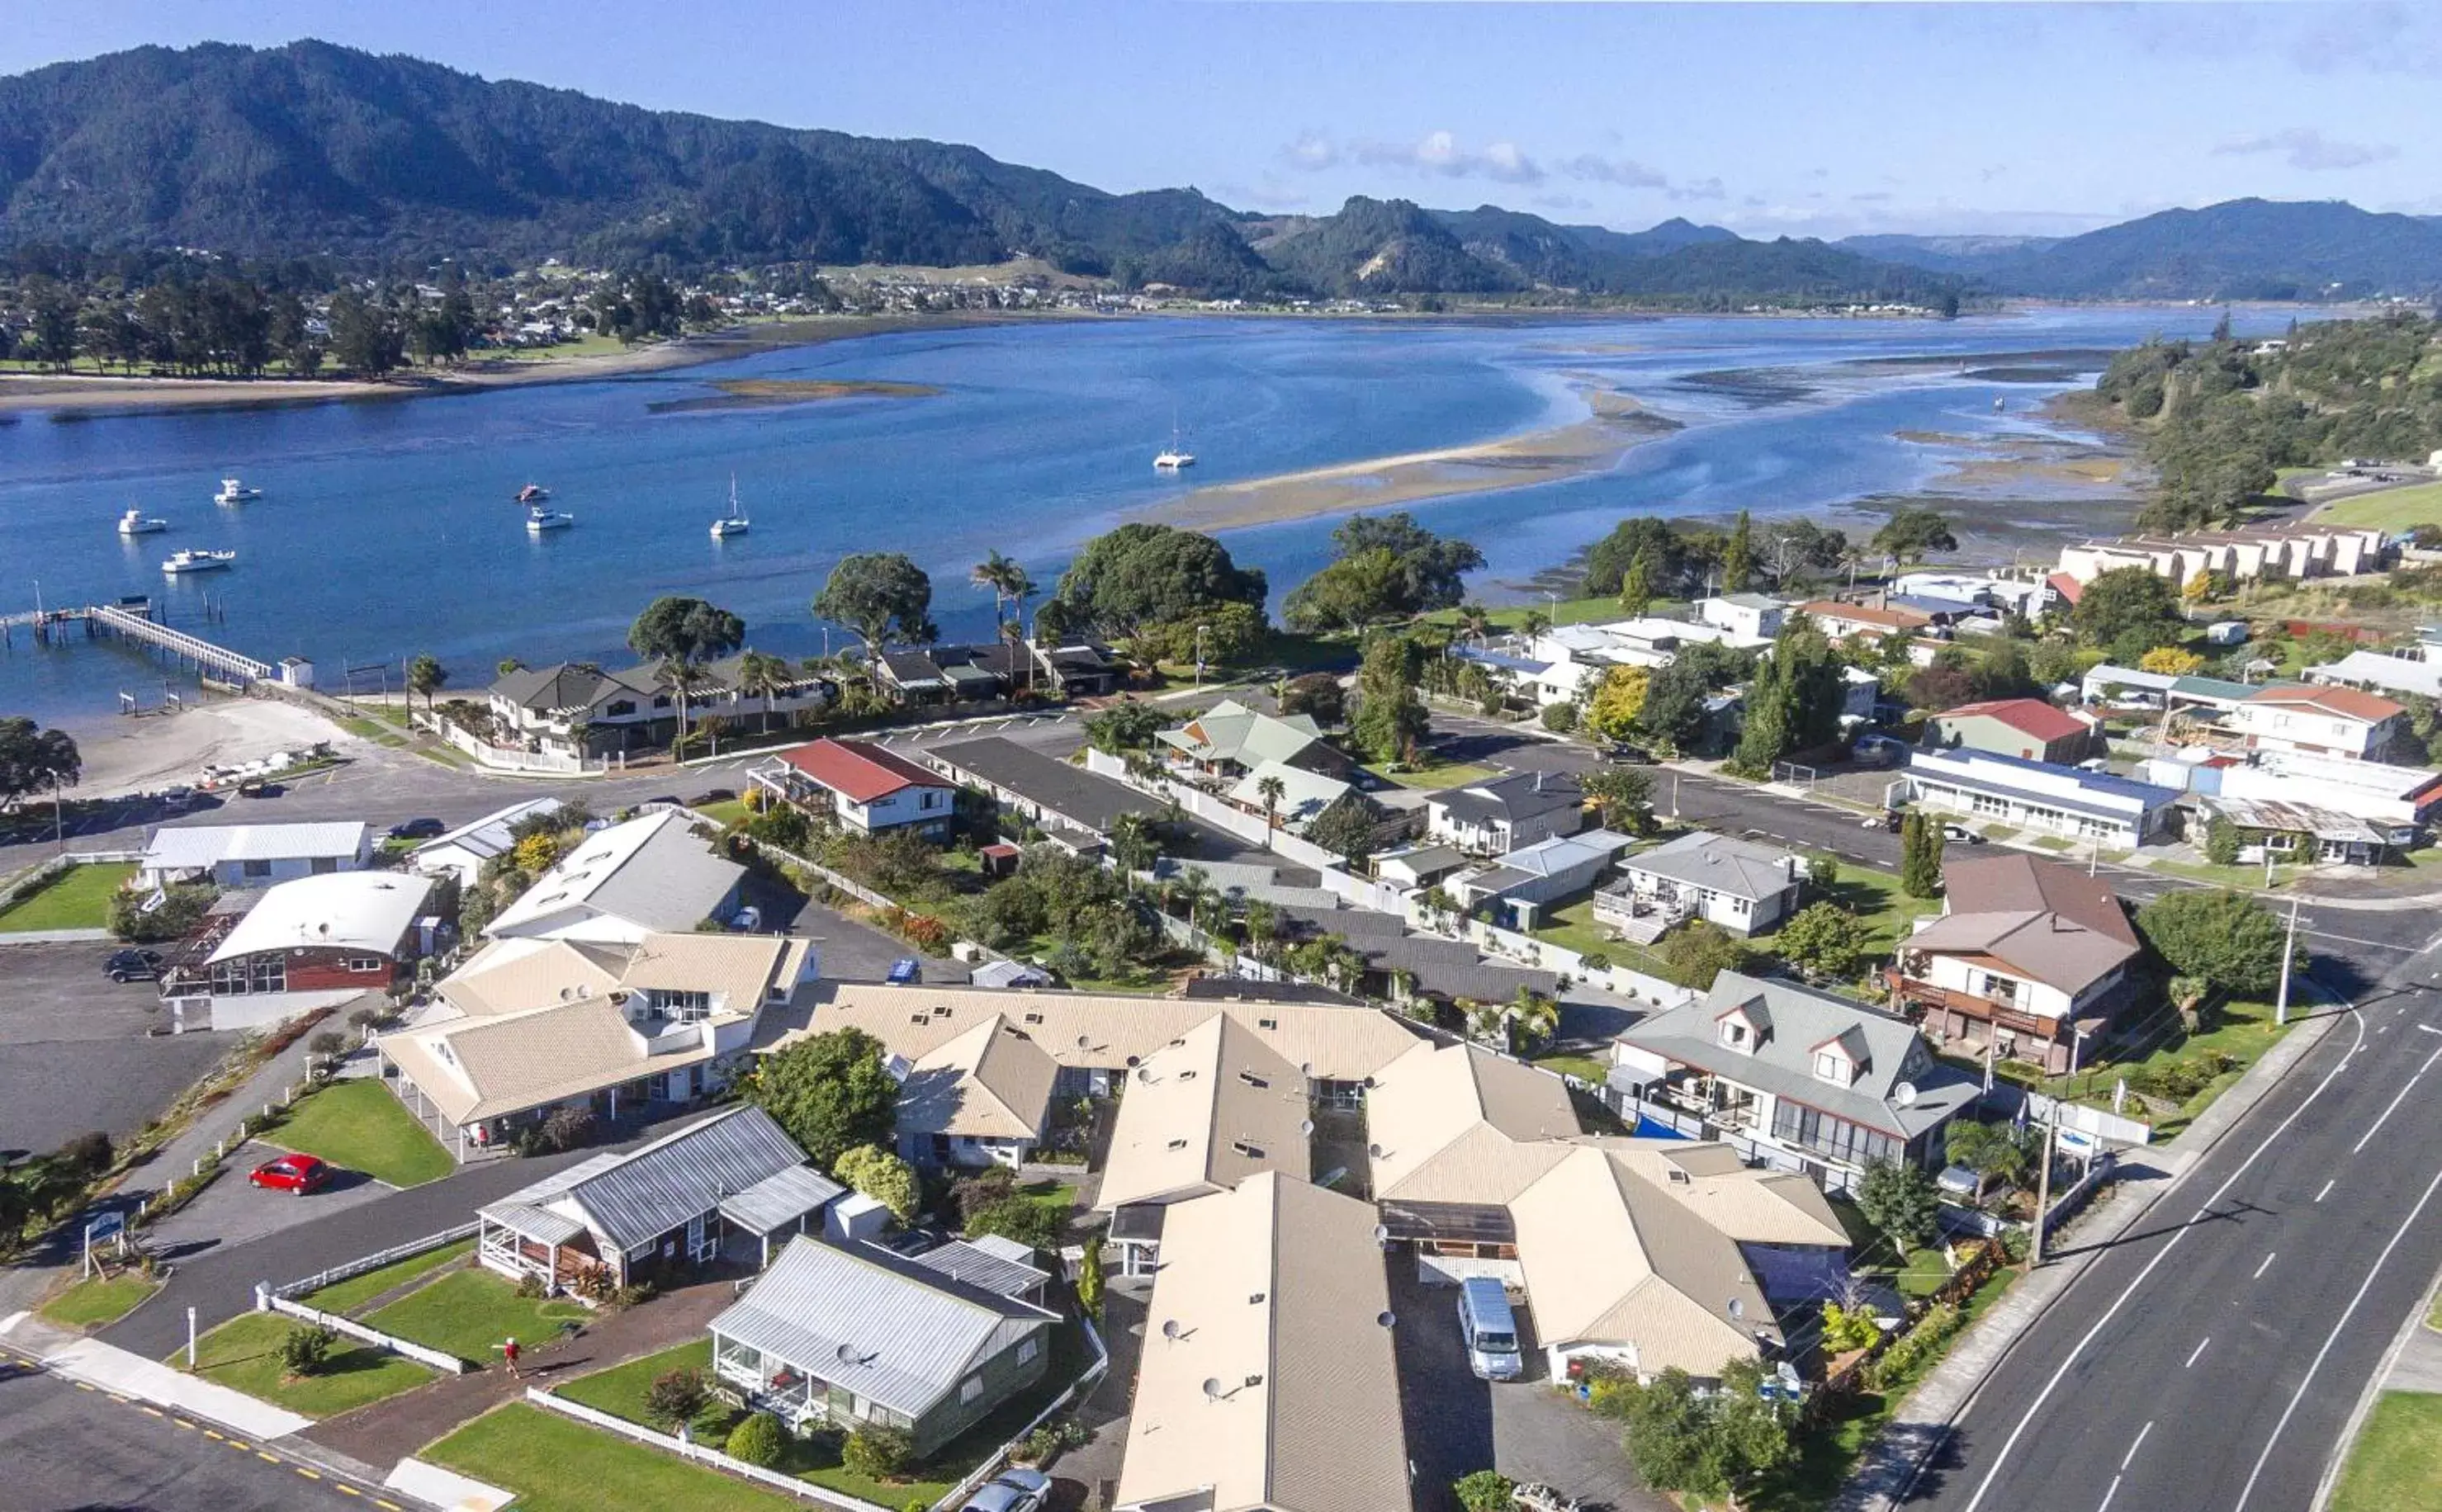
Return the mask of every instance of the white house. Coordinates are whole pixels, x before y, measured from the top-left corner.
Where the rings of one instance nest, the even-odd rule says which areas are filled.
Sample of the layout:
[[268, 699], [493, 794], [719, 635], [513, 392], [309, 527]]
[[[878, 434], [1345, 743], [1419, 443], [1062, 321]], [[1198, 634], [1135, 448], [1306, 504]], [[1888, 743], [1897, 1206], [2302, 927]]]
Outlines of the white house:
[[1506, 905], [1517, 927], [1531, 930], [1534, 912], [1595, 886], [1622, 851], [1633, 843], [1628, 837], [1601, 828], [1572, 835], [1553, 837], [1507, 853], [1497, 865], [1453, 880], [1449, 888], [1464, 906], [1471, 907], [1489, 900]]
[[410, 865], [427, 877], [454, 876], [464, 888], [476, 885], [484, 864], [510, 851], [516, 843], [511, 830], [527, 820], [557, 813], [563, 806], [560, 799], [550, 797], [530, 799], [503, 808], [419, 846], [410, 855]]
[[1639, 942], [1649, 942], [1673, 924], [1690, 919], [1702, 919], [1742, 936], [1770, 928], [1795, 910], [1801, 884], [1803, 859], [1779, 848], [1699, 830], [1627, 859], [1621, 865], [1624, 881], [1595, 895], [1594, 911], [1596, 920]]
[[2431, 647], [2419, 647], [2414, 655], [2360, 649], [2351, 651], [2339, 662], [2308, 667], [2305, 676], [2312, 683], [2354, 686], [2395, 697], [2412, 694], [2442, 701], [2442, 664], [2426, 659]]
[[1431, 794], [1427, 801], [1429, 837], [1477, 854], [1501, 855], [1553, 836], [1573, 834], [1583, 826], [1585, 795], [1574, 774], [1531, 772], [1492, 778]]
[[2109, 774], [1962, 748], [1956, 750], [1920, 750], [1911, 754], [1909, 768], [1892, 786], [1923, 807], [2132, 849], [2164, 834], [2179, 792]]
[[781, 798], [835, 820], [847, 829], [868, 836], [904, 828], [931, 839], [946, 834], [955, 816], [956, 783], [944, 775], [868, 741], [825, 738], [783, 752], [749, 774], [751, 781]]
[[2272, 684], [2238, 705], [2229, 718], [2252, 748], [2360, 759], [2377, 758], [2408, 725], [2404, 707], [2378, 695], [2341, 685]]
[[137, 884], [148, 888], [206, 880], [223, 887], [259, 887], [309, 876], [362, 869], [371, 864], [372, 841], [369, 828], [359, 821], [286, 824], [200, 826], [160, 829], [155, 833], [138, 864]]
[[1694, 607], [1701, 621], [1729, 632], [1729, 644], [1745, 648], [1768, 644], [1776, 637], [1786, 619], [1787, 606], [1780, 601], [1762, 594], [1744, 592], [1704, 598]]
[[715, 853], [710, 843], [693, 831], [693, 816], [682, 811], [661, 811], [601, 829], [590, 835], [489, 922], [483, 932], [493, 938], [557, 939], [614, 945], [633, 945], [650, 934], [690, 932], [706, 918], [726, 920], [733, 912], [745, 868]]
[[191, 1019], [207, 1013], [214, 1030], [273, 1024], [318, 1008], [337, 1006], [364, 993], [386, 993], [399, 981], [403, 966], [431, 950], [440, 920], [428, 920], [424, 909], [433, 884], [427, 879], [380, 870], [301, 876], [270, 886], [247, 911], [216, 936], [207, 934], [202, 943], [210, 947], [200, 967], [191, 954], [168, 969], [160, 988], [176, 1029], [199, 1028]]

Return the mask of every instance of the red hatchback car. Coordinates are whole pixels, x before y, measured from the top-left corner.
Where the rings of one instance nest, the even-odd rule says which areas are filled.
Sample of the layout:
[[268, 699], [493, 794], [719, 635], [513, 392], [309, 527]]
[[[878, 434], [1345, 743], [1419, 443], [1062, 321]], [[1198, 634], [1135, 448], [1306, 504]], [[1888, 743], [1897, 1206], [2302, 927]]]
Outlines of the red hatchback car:
[[332, 1174], [332, 1168], [323, 1159], [308, 1155], [294, 1154], [279, 1157], [256, 1168], [249, 1174], [248, 1180], [254, 1187], [293, 1192], [301, 1196], [326, 1184]]

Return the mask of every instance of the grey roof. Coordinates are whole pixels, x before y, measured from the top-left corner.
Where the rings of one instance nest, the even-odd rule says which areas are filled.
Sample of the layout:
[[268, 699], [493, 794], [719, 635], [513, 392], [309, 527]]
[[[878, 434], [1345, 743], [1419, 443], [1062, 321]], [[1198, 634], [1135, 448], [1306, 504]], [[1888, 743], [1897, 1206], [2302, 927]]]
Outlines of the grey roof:
[[367, 839], [367, 825], [357, 821], [191, 826], [156, 829], [141, 861], [148, 869], [176, 870], [210, 867], [229, 861], [265, 861], [355, 857], [362, 852]]
[[517, 934], [571, 907], [629, 921], [648, 931], [688, 934], [728, 896], [744, 875], [744, 868], [716, 853], [712, 845], [692, 831], [692, 815], [674, 811], [634, 818], [592, 834], [493, 920], [486, 932], [496, 935]]
[[920, 1418], [985, 1362], [1056, 1320], [1047, 1310], [976, 1287], [868, 1244], [850, 1249], [799, 1235], [747, 1293], [711, 1323], [711, 1332], [776, 1357], [801, 1371], [913, 1418]]
[[931, 749], [924, 754], [935, 765], [955, 775], [1001, 788], [1098, 834], [1107, 835], [1121, 815], [1133, 813], [1153, 817], [1164, 811], [1161, 803], [1123, 784], [1073, 766], [1001, 737], [992, 737]]
[[504, 1204], [541, 1207], [566, 1200], [586, 1214], [587, 1226], [609, 1245], [624, 1249], [642, 1245], [720, 1208], [725, 1198], [744, 1194], [771, 1176], [804, 1164], [805, 1154], [760, 1107], [746, 1106], [728, 1110], [689, 1125], [626, 1156], [598, 1157], [506, 1197]]
[[1564, 773], [1522, 773], [1432, 793], [1428, 802], [1446, 810], [1456, 823], [1476, 824], [1503, 821], [1516, 825], [1554, 811], [1583, 807], [1584, 794], [1576, 775]]
[[511, 1230], [519, 1235], [545, 1244], [566, 1244], [587, 1231], [579, 1221], [541, 1207], [517, 1202], [499, 1202], [478, 1210], [483, 1217]]
[[540, 796], [513, 804], [443, 834], [416, 847], [415, 854], [420, 856], [446, 847], [459, 849], [483, 860], [506, 852], [515, 845], [510, 829], [519, 822], [536, 815], [556, 813], [563, 807], [560, 798]]
[[947, 681], [944, 669], [923, 651], [885, 652], [880, 659], [883, 669], [892, 682], [902, 686], [942, 683]]
[[1756, 902], [1777, 895], [1795, 882], [1786, 864], [1789, 850], [1698, 830], [1624, 861], [1623, 869], [1631, 873], [1643, 873]]
[[722, 1217], [747, 1230], [760, 1234], [770, 1233], [816, 1211], [844, 1193], [845, 1187], [808, 1165], [793, 1165], [778, 1171], [737, 1193], [722, 1199], [718, 1210]]
[[[1723, 971], [1704, 1000], [1654, 1015], [1621, 1034], [1622, 1042], [1680, 1065], [1694, 1066], [1904, 1139], [1939, 1126], [1980, 1095], [1977, 1081], [1936, 1059], [1911, 1024], [1870, 1008], [1790, 983]], [[1846, 1088], [1813, 1075], [1813, 1048], [1854, 1029], [1864, 1042], [1864, 1064]], [[1768, 1024], [1752, 1054], [1721, 1044], [1715, 1025], [1722, 1015], [1742, 1006]], [[1904, 1082], [1912, 1088], [1911, 1101], [1902, 1106], [1893, 1090]]]
[[920, 1265], [958, 1281], [1005, 1297], [1021, 1297], [1049, 1281], [1048, 1272], [967, 1240], [954, 1240], [912, 1257]]

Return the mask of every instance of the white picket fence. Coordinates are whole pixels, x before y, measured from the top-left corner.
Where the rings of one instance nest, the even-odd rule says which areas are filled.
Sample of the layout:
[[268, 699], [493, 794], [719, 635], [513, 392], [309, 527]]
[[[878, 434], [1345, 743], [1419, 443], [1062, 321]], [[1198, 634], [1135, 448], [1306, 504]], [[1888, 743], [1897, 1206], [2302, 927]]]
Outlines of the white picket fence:
[[475, 1368], [457, 1357], [386, 1333], [337, 1314], [328, 1313], [276, 1295], [268, 1285], [257, 1285], [257, 1309], [288, 1317], [320, 1326], [416, 1361], [445, 1374], [459, 1375]]
[[412, 725], [440, 735], [448, 744], [473, 757], [480, 764], [493, 771], [539, 775], [603, 776], [610, 768], [604, 758], [584, 758], [566, 753], [496, 747], [451, 721], [411, 708], [410, 715]]
[[285, 1299], [297, 1298], [410, 1257], [429, 1251], [479, 1234], [481, 1223], [471, 1221], [416, 1240], [355, 1259], [313, 1275], [272, 1287], [272, 1295]]
[[527, 1388], [524, 1399], [529, 1403], [679, 1456], [714, 1466], [773, 1489], [850, 1512], [894, 1512], [873, 1503], [768, 1469], [747, 1464], [716, 1448], [664, 1433], [537, 1388]]

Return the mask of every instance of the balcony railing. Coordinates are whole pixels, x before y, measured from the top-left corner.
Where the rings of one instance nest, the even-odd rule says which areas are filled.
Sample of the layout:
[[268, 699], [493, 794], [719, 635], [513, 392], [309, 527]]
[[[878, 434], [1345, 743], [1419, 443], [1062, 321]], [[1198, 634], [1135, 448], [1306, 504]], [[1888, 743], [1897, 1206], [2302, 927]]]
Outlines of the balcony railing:
[[1904, 976], [1893, 969], [1886, 975], [1897, 1003], [1903, 1008], [1941, 1009], [1994, 1024], [1997, 1028], [2048, 1039], [2056, 1036], [2059, 1028], [2054, 1020], [2025, 1012], [2010, 1001], [1990, 995], [1962, 993]]

